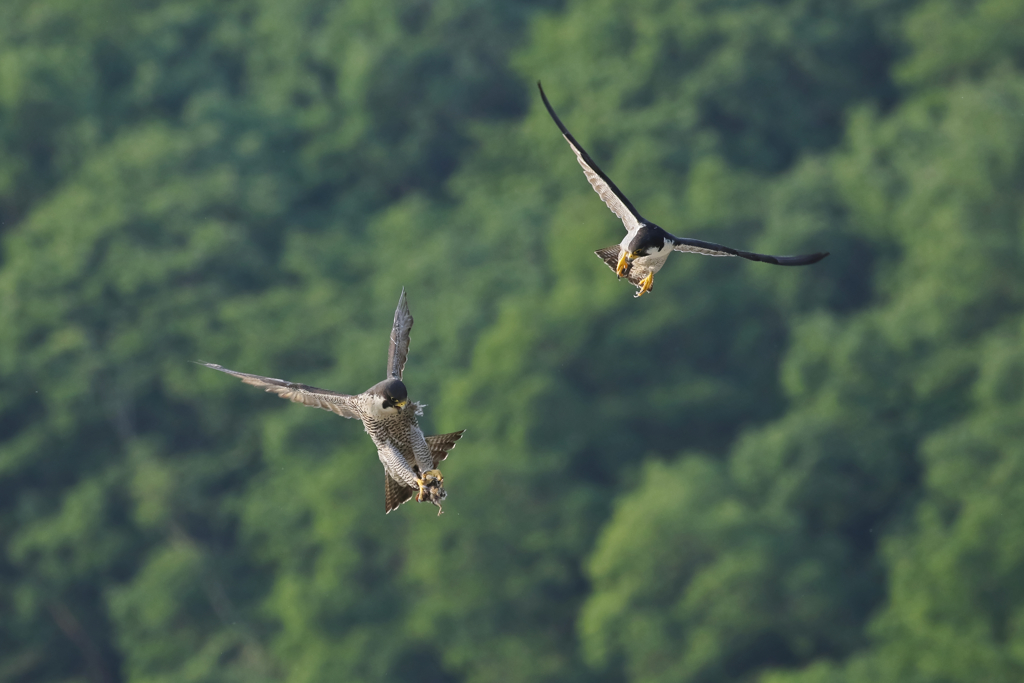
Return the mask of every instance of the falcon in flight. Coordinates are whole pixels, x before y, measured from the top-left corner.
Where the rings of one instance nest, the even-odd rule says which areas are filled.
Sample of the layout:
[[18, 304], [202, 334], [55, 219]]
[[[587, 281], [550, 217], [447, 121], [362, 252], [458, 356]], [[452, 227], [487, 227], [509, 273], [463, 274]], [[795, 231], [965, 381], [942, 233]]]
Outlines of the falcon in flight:
[[440, 502], [446, 498], [442, 473], [436, 468], [466, 431], [425, 437], [417, 423], [417, 416], [422, 414], [422, 405], [409, 401], [407, 389], [401, 379], [407, 358], [413, 321], [403, 288], [398, 304], [391, 334], [386, 379], [357, 395], [348, 395], [283, 380], [234, 371], [215, 364], [201, 362], [197, 364], [232, 375], [253, 386], [264, 387], [266, 391], [303, 405], [325, 409], [343, 417], [359, 419], [376, 446], [385, 471], [385, 512], [389, 513], [416, 494], [417, 501], [434, 503], [442, 513]]
[[827, 252], [793, 256], [775, 256], [737, 250], [726, 246], [694, 239], [676, 237], [655, 224], [644, 219], [625, 196], [579, 144], [558, 117], [538, 81], [538, 86], [544, 105], [574, 152], [588, 181], [609, 209], [622, 220], [627, 233], [621, 243], [594, 252], [620, 277], [625, 277], [639, 289], [634, 296], [639, 297], [652, 289], [653, 277], [663, 266], [672, 250], [714, 256], [737, 256], [750, 260], [785, 266], [799, 266], [813, 264], [828, 256]]

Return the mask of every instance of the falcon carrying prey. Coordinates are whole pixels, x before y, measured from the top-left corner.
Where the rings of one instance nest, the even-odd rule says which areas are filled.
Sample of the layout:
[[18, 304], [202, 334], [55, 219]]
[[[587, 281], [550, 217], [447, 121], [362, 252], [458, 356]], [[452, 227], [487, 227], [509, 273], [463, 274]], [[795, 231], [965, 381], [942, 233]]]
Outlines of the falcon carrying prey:
[[538, 86], [544, 105], [574, 152], [589, 182], [610, 210], [622, 220], [627, 232], [625, 238], [617, 245], [595, 251], [620, 278], [624, 276], [639, 289], [635, 296], [639, 297], [652, 289], [654, 274], [660, 271], [672, 250], [715, 256], [738, 256], [750, 260], [785, 266], [796, 266], [813, 264], [827, 256], [828, 252], [794, 256], [774, 256], [742, 251], [721, 245], [694, 239], [677, 237], [643, 218], [624, 195], [583, 149], [559, 119], [538, 82]]
[[401, 379], [409, 348], [409, 335], [413, 322], [403, 288], [395, 315], [388, 359], [388, 378], [358, 395], [348, 395], [282, 380], [233, 371], [211, 363], [198, 364], [239, 377], [245, 383], [260, 387], [294, 402], [331, 411], [343, 417], [360, 419], [378, 449], [378, 455], [385, 469], [385, 513], [389, 512], [411, 498], [415, 491], [417, 502], [431, 501], [442, 512], [440, 502], [446, 498], [442, 474], [437, 468], [466, 430], [442, 435], [424, 436], [415, 417], [422, 414], [422, 406], [415, 402], [409, 403], [406, 387]]

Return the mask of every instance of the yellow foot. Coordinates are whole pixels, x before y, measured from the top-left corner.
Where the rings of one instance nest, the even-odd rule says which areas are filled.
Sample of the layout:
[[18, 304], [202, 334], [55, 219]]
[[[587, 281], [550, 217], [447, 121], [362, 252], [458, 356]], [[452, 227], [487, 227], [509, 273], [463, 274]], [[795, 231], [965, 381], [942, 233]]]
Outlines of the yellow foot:
[[654, 273], [652, 272], [647, 275], [644, 279], [640, 281], [639, 286], [640, 287], [637, 293], [635, 294], [635, 298], [638, 298], [644, 294], [652, 289], [653, 285], [653, 277]]
[[441, 508], [440, 501], [446, 499], [446, 493], [443, 487], [443, 476], [439, 470], [435, 469], [425, 472], [421, 478], [416, 479], [416, 482], [419, 487], [419, 491], [416, 498], [417, 502], [430, 502], [439, 508], [438, 516], [444, 511]]
[[627, 271], [630, 265], [629, 261], [627, 257], [627, 253], [624, 249], [620, 256], [616, 269], [616, 273], [619, 278], [623, 277]]

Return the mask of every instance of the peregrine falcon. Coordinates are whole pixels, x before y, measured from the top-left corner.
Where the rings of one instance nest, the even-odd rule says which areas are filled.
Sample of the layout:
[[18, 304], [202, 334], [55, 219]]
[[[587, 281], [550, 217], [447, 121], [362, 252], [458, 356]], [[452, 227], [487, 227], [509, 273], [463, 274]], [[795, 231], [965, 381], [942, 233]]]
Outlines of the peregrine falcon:
[[652, 289], [653, 277], [663, 266], [672, 250], [714, 256], [737, 256], [754, 261], [786, 266], [797, 266], [813, 264], [827, 256], [827, 252], [793, 256], [774, 256], [737, 250], [726, 246], [694, 239], [676, 237], [655, 224], [644, 219], [625, 196], [582, 148], [563, 124], [551, 106], [539, 82], [538, 86], [544, 105], [574, 152], [590, 184], [610, 210], [622, 220], [627, 232], [626, 237], [618, 244], [594, 252], [621, 278], [625, 276], [638, 290], [634, 297], [641, 296]]
[[202, 362], [198, 364], [238, 377], [244, 382], [303, 405], [325, 409], [343, 417], [360, 419], [377, 448], [385, 473], [385, 512], [388, 513], [410, 499], [415, 491], [417, 502], [430, 502], [438, 507], [438, 516], [442, 513], [440, 502], [446, 498], [442, 474], [437, 468], [466, 430], [440, 435], [424, 436], [417, 422], [417, 416], [422, 414], [422, 405], [409, 401], [402, 375], [408, 353], [411, 329], [413, 322], [403, 288], [395, 315], [391, 334], [387, 368], [388, 378], [357, 395], [348, 395], [283, 380], [234, 371], [215, 364]]

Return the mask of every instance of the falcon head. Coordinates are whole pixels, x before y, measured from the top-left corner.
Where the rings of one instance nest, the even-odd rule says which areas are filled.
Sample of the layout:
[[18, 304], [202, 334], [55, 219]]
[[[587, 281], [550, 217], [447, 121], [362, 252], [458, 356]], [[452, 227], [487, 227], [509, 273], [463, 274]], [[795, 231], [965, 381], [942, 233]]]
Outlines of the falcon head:
[[630, 241], [627, 248], [623, 250], [626, 254], [630, 261], [646, 256], [656, 254], [664, 250], [666, 243], [664, 232], [655, 226], [648, 224], [639, 229]]
[[661, 255], [666, 249], [671, 251], [675, 245], [666, 241], [663, 231], [652, 224], [645, 224], [639, 229], [626, 246], [620, 249], [621, 253], [616, 269], [617, 276], [622, 277], [626, 275], [634, 261], [644, 257]]
[[620, 248], [620, 257], [616, 269], [617, 276], [621, 278], [626, 275], [633, 261], [659, 251], [664, 247], [664, 240], [654, 233], [648, 226], [644, 225], [639, 229], [626, 246]]
[[406, 387], [402, 381], [395, 379], [388, 379], [374, 386], [368, 393], [374, 396], [375, 400], [375, 406], [379, 406], [380, 410], [385, 414], [394, 414], [401, 411], [409, 403], [408, 395]]

